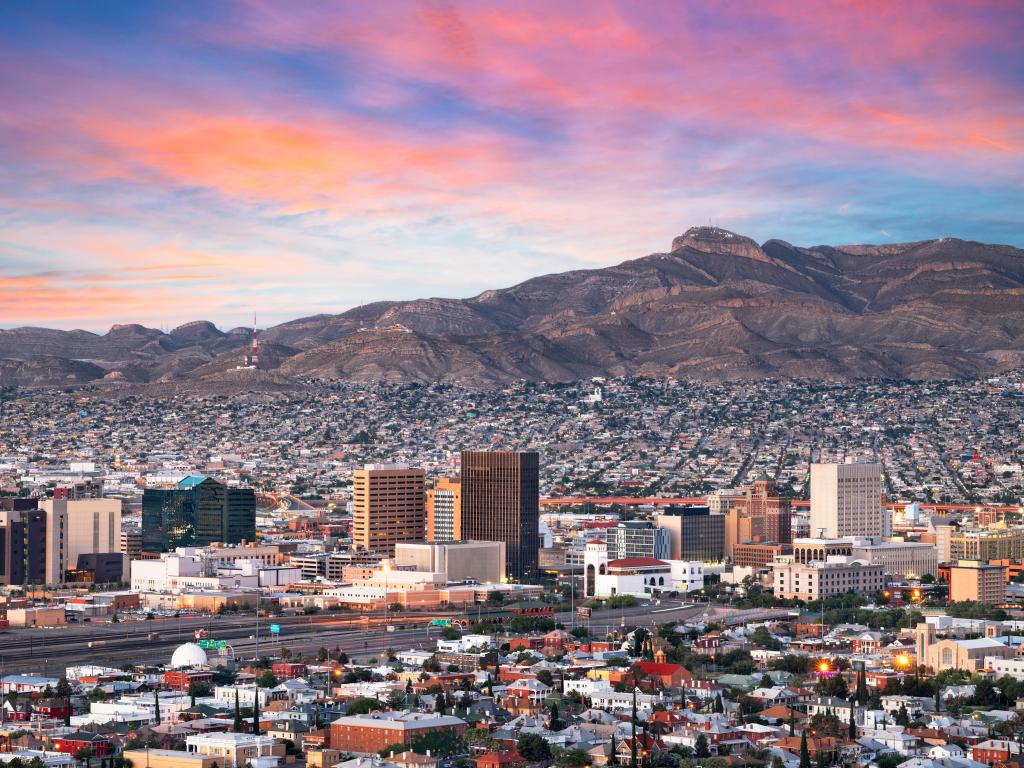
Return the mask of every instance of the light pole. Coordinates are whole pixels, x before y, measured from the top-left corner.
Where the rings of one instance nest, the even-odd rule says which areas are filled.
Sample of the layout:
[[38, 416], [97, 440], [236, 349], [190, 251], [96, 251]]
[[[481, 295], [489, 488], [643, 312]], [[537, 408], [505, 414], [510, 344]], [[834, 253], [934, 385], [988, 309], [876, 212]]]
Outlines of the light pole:
[[574, 593], [574, 585], [575, 581], [574, 576], [575, 563], [573, 561], [570, 565], [570, 600], [571, 622], [571, 626], [574, 631], [576, 627], [575, 620]]

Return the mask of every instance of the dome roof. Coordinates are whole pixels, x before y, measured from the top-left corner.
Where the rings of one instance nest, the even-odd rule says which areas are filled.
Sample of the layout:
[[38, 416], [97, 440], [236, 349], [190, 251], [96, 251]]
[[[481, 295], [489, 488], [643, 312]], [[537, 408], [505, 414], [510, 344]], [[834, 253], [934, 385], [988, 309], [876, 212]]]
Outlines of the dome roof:
[[174, 668], [184, 668], [206, 666], [208, 663], [208, 658], [206, 653], [198, 644], [192, 643], [185, 643], [178, 647], [174, 652], [172, 656], [170, 666]]

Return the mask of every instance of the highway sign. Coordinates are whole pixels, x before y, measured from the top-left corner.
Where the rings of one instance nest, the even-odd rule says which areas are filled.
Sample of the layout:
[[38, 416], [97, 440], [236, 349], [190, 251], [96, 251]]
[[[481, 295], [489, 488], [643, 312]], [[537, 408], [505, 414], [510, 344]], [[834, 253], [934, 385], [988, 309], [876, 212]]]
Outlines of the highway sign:
[[278, 624], [270, 624], [269, 630], [271, 634], [280, 634], [281, 630], [281, 626]]
[[437, 618], [430, 621], [430, 626], [439, 627], [450, 627], [452, 624], [452, 620], [449, 618]]
[[227, 647], [227, 642], [222, 640], [200, 639], [198, 645], [205, 650], [220, 650]]

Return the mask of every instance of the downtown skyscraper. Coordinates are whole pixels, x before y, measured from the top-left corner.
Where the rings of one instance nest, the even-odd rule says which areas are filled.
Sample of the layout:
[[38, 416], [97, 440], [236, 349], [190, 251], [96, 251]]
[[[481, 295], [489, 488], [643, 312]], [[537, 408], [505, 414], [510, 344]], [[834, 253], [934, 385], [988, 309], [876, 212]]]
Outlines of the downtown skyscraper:
[[538, 571], [539, 527], [539, 455], [535, 452], [509, 452], [463, 451], [461, 455], [461, 538], [465, 540], [500, 541], [506, 544], [506, 572], [510, 578], [519, 578], [535, 575]]

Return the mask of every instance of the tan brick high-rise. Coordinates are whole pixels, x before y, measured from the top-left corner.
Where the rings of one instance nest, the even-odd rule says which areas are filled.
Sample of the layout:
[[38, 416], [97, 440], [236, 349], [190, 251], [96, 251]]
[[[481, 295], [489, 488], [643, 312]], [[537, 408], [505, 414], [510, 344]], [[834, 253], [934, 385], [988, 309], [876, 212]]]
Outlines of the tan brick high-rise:
[[536, 574], [538, 570], [539, 530], [539, 455], [535, 452], [506, 452], [462, 451], [461, 456], [461, 484], [462, 538], [480, 541], [503, 541], [506, 546], [506, 566], [508, 575], [515, 578]]
[[726, 514], [725, 531], [726, 557], [733, 557], [736, 545], [747, 543], [767, 543], [786, 544], [791, 543], [791, 516], [790, 499], [779, 496], [777, 484], [766, 476], [760, 476], [755, 482], [752, 488], [743, 488], [743, 495], [732, 500], [730, 509]]
[[365, 469], [355, 470], [353, 474], [353, 544], [358, 549], [376, 552], [389, 557], [394, 555], [396, 542], [422, 541], [425, 534], [425, 519], [424, 470], [400, 465], [366, 465]]

